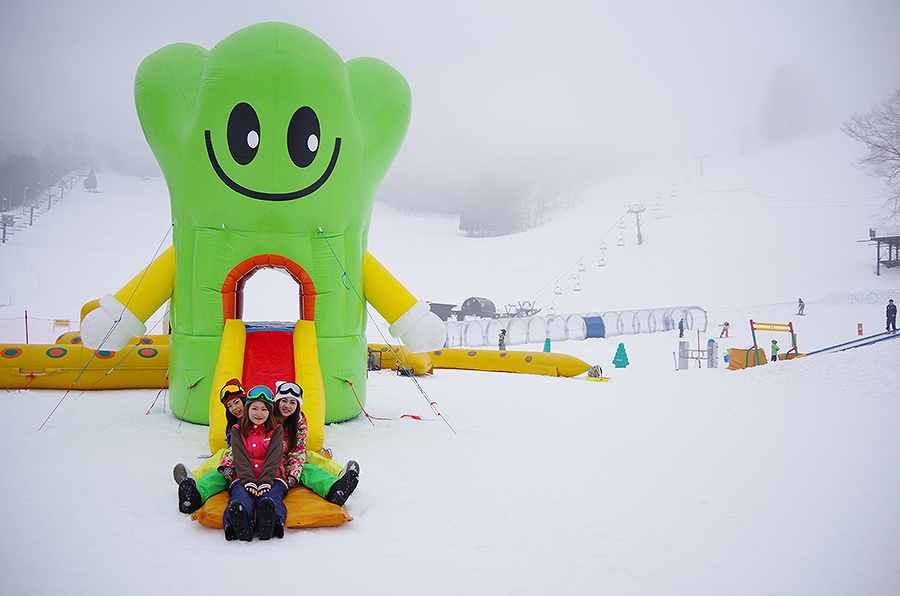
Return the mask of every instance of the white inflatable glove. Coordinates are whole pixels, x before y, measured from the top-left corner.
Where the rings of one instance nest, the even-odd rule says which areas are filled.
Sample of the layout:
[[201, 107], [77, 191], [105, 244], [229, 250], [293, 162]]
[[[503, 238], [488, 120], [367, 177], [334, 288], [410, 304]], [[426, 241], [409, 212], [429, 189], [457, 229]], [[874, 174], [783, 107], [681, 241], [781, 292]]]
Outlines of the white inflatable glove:
[[80, 333], [83, 345], [91, 350], [101, 349], [113, 351], [118, 351], [125, 347], [133, 337], [139, 337], [146, 333], [146, 326], [132, 313], [113, 296], [108, 294], [100, 300], [100, 307], [87, 314], [81, 323]]
[[446, 339], [446, 331], [444, 323], [438, 316], [431, 311], [427, 303], [419, 301], [389, 327], [391, 336], [400, 338], [402, 342], [411, 352], [416, 353], [437, 350], [443, 347]]

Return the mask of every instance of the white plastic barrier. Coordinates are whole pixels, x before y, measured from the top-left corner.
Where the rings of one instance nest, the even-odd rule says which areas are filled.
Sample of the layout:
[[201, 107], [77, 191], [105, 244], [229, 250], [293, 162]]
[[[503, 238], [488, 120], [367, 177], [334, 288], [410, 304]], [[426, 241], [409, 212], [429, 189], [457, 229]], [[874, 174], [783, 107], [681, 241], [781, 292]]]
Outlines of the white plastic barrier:
[[584, 317], [601, 317], [605, 326], [605, 337], [670, 331], [677, 329], [678, 320], [684, 319], [686, 330], [698, 330], [705, 333], [708, 323], [707, 311], [698, 306], [679, 306], [675, 307], [601, 312], [579, 314], [489, 319], [477, 319], [445, 322], [446, 334], [445, 347], [469, 347], [498, 346], [498, 336], [501, 329], [507, 329], [506, 346], [543, 343], [547, 337], [552, 341], [581, 340], [587, 338], [587, 325]]

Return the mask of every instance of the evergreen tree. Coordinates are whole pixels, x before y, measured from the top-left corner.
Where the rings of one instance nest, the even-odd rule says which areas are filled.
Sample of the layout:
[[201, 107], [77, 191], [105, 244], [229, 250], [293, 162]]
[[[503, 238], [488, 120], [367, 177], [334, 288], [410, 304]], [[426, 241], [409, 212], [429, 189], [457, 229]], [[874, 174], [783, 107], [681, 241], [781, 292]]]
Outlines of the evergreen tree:
[[97, 187], [97, 180], [95, 174], [94, 168], [91, 168], [89, 174], [85, 179], [83, 183], [84, 184], [84, 188], [90, 191], [94, 191]]
[[32, 197], [36, 196], [45, 187], [41, 182], [41, 171], [37, 158], [29, 154], [9, 154], [0, 164], [0, 198], [6, 198], [5, 204], [8, 209], [13, 209], [24, 205]]
[[612, 362], [616, 368], [624, 368], [628, 366], [629, 362], [626, 352], [625, 348], [624, 343], [619, 343], [616, 353]]

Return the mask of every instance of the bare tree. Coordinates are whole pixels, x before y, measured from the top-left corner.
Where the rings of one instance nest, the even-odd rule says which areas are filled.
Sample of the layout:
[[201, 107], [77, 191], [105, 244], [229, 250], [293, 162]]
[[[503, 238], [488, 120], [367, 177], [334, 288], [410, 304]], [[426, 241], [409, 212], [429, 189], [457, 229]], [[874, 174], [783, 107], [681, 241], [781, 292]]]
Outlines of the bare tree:
[[888, 196], [885, 207], [890, 212], [889, 219], [897, 219], [900, 215], [900, 88], [896, 88], [881, 104], [874, 107], [866, 114], [853, 114], [843, 123], [842, 130], [852, 138], [864, 144], [867, 149], [867, 154], [858, 160], [856, 166], [863, 168], [870, 168], [873, 176], [885, 179]]

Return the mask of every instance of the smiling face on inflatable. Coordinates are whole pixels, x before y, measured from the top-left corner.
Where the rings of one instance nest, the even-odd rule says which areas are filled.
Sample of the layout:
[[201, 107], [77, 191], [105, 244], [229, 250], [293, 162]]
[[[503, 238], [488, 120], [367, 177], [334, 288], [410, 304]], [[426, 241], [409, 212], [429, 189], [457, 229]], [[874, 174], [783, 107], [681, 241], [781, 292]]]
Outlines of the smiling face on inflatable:
[[[345, 63], [329, 46], [306, 30], [283, 23], [265, 23], [245, 28], [224, 39], [211, 50], [188, 44], [175, 44], [159, 50], [143, 61], [136, 78], [136, 104], [145, 134], [171, 187], [174, 224], [206, 226], [237, 225], [248, 228], [272, 219], [290, 220], [292, 226], [324, 226], [334, 231], [367, 224], [377, 188], [405, 135], [410, 112], [409, 90], [405, 80], [392, 67], [376, 59], [358, 59]], [[265, 203], [291, 203], [275, 209]]]
[[[165, 177], [170, 193], [175, 261], [174, 291], [171, 302], [172, 352], [170, 359], [170, 389], [173, 406], [184, 402], [187, 420], [204, 421], [208, 415], [201, 399], [188, 404], [189, 391], [207, 393], [215, 368], [225, 320], [241, 317], [243, 284], [261, 267], [281, 268], [299, 283], [300, 319], [314, 320], [318, 336], [318, 355], [324, 377], [329, 421], [346, 419], [359, 413], [359, 403], [345, 381], [365, 378], [365, 306], [352, 288], [362, 288], [362, 267], [375, 192], [403, 142], [410, 118], [410, 89], [405, 79], [387, 63], [370, 57], [345, 61], [323, 41], [304, 29], [286, 23], [262, 23], [234, 32], [209, 50], [193, 44], [177, 43], [154, 52], [142, 62], [135, 79], [135, 101], [142, 128]], [[346, 408], [335, 395], [346, 392]]]

